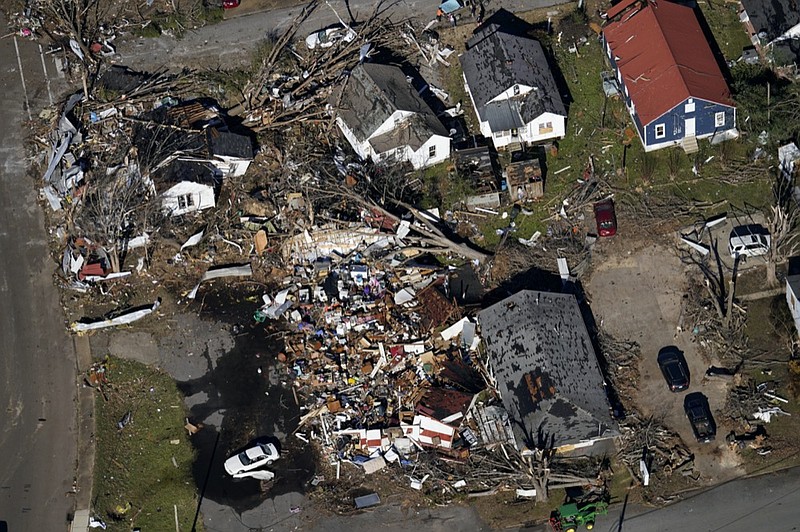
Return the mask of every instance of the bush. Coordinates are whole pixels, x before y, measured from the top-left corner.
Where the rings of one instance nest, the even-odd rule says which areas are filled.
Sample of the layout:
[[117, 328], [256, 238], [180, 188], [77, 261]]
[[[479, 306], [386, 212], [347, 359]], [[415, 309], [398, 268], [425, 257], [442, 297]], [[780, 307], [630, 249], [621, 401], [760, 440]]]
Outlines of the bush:
[[161, 29], [157, 23], [152, 21], [142, 28], [138, 29], [135, 33], [137, 36], [145, 38], [157, 38], [162, 34]]
[[212, 7], [206, 7], [202, 10], [200, 18], [204, 25], [211, 25], [216, 24], [223, 21], [224, 17], [224, 12], [223, 8], [218, 6]]

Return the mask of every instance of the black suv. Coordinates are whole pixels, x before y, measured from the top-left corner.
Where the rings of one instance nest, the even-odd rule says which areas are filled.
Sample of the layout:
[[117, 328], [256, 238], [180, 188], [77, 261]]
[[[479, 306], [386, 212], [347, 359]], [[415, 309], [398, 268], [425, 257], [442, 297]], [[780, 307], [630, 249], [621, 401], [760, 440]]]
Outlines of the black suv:
[[691, 425], [696, 438], [700, 443], [707, 443], [714, 440], [716, 433], [716, 425], [711, 412], [707, 398], [701, 392], [696, 392], [687, 395], [684, 400], [684, 408]]
[[658, 354], [658, 364], [671, 391], [678, 392], [685, 390], [689, 387], [690, 380], [688, 367], [682, 352], [676, 346], [668, 346], [661, 349]]

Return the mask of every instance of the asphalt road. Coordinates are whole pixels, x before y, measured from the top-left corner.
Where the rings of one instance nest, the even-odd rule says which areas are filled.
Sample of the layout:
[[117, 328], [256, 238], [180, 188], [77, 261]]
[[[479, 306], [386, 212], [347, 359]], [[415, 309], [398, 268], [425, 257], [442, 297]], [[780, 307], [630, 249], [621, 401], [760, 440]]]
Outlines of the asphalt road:
[[[23, 145], [25, 130], [22, 122], [28, 118], [13, 38], [2, 38], [0, 42], [0, 86], [4, 102], [0, 109], [0, 212], [0, 404], [5, 410], [0, 429], [0, 531], [6, 525], [9, 532], [66, 530], [68, 515], [73, 509], [73, 497], [66, 495], [72, 488], [76, 461], [75, 357], [72, 341], [68, 336], [52, 275], [56, 264], [48, 257], [45, 225], [31, 179], [26, 176], [27, 162]], [[47, 103], [48, 99], [38, 47], [29, 41], [19, 41], [20, 56], [32, 105]], [[0, 15], [0, 27], [6, 28], [5, 18]]]
[[794, 468], [783, 472], [728, 482], [691, 496], [680, 502], [662, 509], [646, 511], [641, 508], [629, 508], [622, 519], [623, 507], [616, 508], [606, 516], [598, 519], [596, 529], [611, 532], [672, 532], [676, 531], [697, 532], [787, 532], [800, 530], [800, 468]]
[[[270, 32], [282, 32], [289, 28], [305, 2], [264, 12], [238, 16], [231, 10], [229, 18], [217, 24], [190, 31], [180, 40], [166, 35], [158, 38], [140, 38], [118, 43], [119, 58], [118, 63], [140, 69], [152, 69], [162, 66], [174, 67], [181, 66], [229, 68], [249, 61], [248, 53]], [[351, 13], [356, 21], [362, 22], [374, 12], [377, 2], [373, 0], [330, 0], [330, 7], [322, 1], [298, 32], [298, 38], [337, 22], [334, 8], [342, 19], [349, 21]], [[435, 17], [437, 4], [434, 0], [396, 0], [382, 3], [383, 14], [391, 15], [392, 20], [412, 19], [420, 28]], [[573, 8], [568, 5], [559, 8], [557, 4], [570, 4], [569, 0], [485, 0], [487, 17], [502, 7], [512, 12], [517, 12], [552, 6], [564, 13]], [[468, 10], [464, 9], [459, 12], [469, 22], [470, 16]], [[299, 3], [294, 0], [283, 0], [284, 4]], [[192, 63], [191, 59], [201, 59], [200, 64]]]

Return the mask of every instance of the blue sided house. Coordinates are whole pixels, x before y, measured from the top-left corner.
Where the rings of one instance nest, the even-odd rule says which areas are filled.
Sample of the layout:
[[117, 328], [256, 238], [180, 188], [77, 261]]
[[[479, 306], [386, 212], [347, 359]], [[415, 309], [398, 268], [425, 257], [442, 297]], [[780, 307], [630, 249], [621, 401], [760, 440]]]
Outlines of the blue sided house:
[[680, 146], [688, 153], [697, 152], [697, 140], [707, 138], [714, 142], [737, 137], [735, 108], [730, 91], [698, 20], [693, 8], [663, 0], [623, 0], [606, 12], [607, 20], [602, 34], [605, 51], [622, 89], [622, 94], [646, 152], [672, 146]]

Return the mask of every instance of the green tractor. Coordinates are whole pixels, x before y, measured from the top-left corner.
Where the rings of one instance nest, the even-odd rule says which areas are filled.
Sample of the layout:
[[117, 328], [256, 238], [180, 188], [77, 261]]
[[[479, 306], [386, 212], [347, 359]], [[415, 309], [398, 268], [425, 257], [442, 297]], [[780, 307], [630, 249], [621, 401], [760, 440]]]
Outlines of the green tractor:
[[552, 512], [549, 522], [555, 532], [576, 532], [578, 527], [582, 525], [588, 530], [592, 530], [594, 527], [596, 516], [607, 514], [608, 508], [608, 504], [603, 501], [592, 501], [594, 502], [569, 503], [563, 504], [556, 510]]

